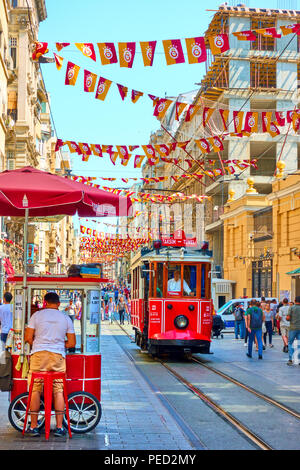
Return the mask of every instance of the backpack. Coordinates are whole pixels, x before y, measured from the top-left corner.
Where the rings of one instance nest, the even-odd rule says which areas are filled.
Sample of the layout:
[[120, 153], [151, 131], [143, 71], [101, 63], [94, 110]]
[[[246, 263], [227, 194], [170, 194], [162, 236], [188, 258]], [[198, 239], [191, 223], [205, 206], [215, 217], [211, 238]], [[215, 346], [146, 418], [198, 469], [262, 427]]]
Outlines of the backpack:
[[235, 312], [235, 320], [238, 321], [242, 321], [243, 319], [243, 312], [244, 312], [242, 308], [240, 306]]
[[261, 309], [254, 307], [253, 306], [250, 310], [250, 328], [253, 329], [262, 329], [263, 317]]

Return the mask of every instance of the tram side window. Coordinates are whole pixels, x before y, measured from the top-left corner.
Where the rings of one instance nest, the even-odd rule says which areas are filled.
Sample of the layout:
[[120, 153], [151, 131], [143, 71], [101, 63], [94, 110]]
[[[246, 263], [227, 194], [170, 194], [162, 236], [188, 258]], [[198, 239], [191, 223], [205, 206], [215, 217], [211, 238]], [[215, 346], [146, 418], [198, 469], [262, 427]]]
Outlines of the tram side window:
[[183, 280], [184, 278], [183, 285], [183, 295], [186, 296], [196, 296], [197, 278], [197, 267], [192, 265], [190, 266], [185, 264], [184, 269], [184, 275]]
[[162, 298], [163, 296], [163, 263], [158, 263], [157, 268], [156, 277], [157, 275], [156, 293], [156, 297], [158, 298]]

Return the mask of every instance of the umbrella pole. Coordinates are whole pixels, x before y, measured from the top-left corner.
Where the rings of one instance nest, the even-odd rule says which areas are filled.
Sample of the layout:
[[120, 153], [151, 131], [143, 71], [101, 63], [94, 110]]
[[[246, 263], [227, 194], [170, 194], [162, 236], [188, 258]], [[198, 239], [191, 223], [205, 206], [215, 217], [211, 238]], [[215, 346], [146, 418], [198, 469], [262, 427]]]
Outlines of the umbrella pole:
[[29, 210], [27, 207], [25, 210], [24, 234], [24, 248], [23, 271], [23, 302], [22, 325], [22, 330], [21, 334], [22, 336], [22, 340], [21, 345], [22, 343], [21, 352], [21, 360], [23, 363], [24, 353], [24, 348], [25, 344], [24, 339], [25, 328], [26, 312], [26, 308], [27, 286], [27, 250], [28, 232], [28, 228]]

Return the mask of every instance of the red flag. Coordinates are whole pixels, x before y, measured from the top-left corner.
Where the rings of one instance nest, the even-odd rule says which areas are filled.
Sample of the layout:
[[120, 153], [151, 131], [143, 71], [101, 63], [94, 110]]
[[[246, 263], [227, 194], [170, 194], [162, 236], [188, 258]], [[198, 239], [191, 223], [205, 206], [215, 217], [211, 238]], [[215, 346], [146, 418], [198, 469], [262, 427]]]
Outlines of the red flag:
[[76, 153], [81, 154], [82, 152], [78, 145], [75, 141], [66, 141], [65, 143], [68, 145], [70, 153]]
[[131, 101], [134, 103], [136, 103], [141, 96], [143, 96], [143, 92], [138, 91], [134, 90], [132, 90], [131, 97]]
[[56, 145], [55, 148], [55, 152], [57, 152], [63, 145], [64, 147], [64, 142], [60, 139], [57, 139]]
[[203, 153], [209, 153], [210, 151], [210, 147], [208, 141], [205, 139], [201, 139], [199, 140], [195, 140], [195, 142], [200, 149]]
[[102, 150], [101, 146], [97, 144], [91, 144], [90, 146], [92, 151], [95, 156], [103, 157]]
[[49, 52], [48, 45], [48, 43], [43, 42], [39, 42], [35, 41], [34, 44], [34, 49], [32, 55], [32, 59], [33, 61], [37, 61], [40, 57]]
[[227, 34], [218, 34], [220, 35], [213, 36], [209, 36], [209, 42], [211, 51], [213, 55], [216, 55], [225, 52], [230, 49], [229, 43], [229, 39]]
[[206, 127], [206, 125], [210, 119], [212, 115], [215, 110], [215, 108], [213, 108], [205, 107], [203, 110], [203, 127]]
[[75, 86], [80, 68], [80, 67], [75, 64], [71, 63], [73, 62], [68, 62], [67, 66], [65, 82], [65, 85], [70, 85]]
[[188, 122], [192, 120], [193, 118], [197, 113], [201, 107], [200, 105], [189, 105], [187, 110], [185, 118], [185, 122]]
[[250, 133], [257, 133], [258, 131], [258, 113], [256, 112], [247, 112], [246, 115], [245, 120], [244, 131]]
[[285, 116], [283, 112], [277, 111], [275, 113], [276, 118], [276, 122], [274, 122], [280, 126], [285, 126]]
[[134, 164], [134, 168], [140, 168], [145, 157], [144, 155], [136, 155], [135, 157]]
[[104, 101], [106, 97], [110, 87], [112, 83], [113, 82], [109, 80], [102, 77], [100, 77], [99, 80], [98, 84], [95, 98], [100, 100]]
[[121, 85], [122, 84], [117, 84], [120, 95], [123, 101], [124, 101], [124, 100], [127, 96], [128, 91], [128, 87]]
[[272, 28], [267, 28], [255, 29], [254, 31], [261, 35], [265, 37], [280, 38], [281, 38], [281, 34], [277, 33], [277, 31], [275, 27], [270, 27]]
[[229, 114], [229, 110], [219, 109], [219, 112], [223, 123], [224, 129], [225, 130], [227, 130], [227, 123]]
[[87, 155], [91, 155], [92, 153], [90, 148], [88, 144], [86, 143], [80, 143], [79, 141], [78, 145], [81, 150], [83, 154]]
[[70, 43], [58, 43], [57, 41], [56, 46], [56, 48], [59, 53], [63, 48], [64, 48], [70, 45]]
[[122, 145], [117, 145], [116, 147], [118, 151], [119, 155], [121, 159], [129, 159], [129, 153], [127, 147], [128, 146]]
[[207, 55], [206, 50], [205, 41], [204, 37], [197, 37], [193, 38], [187, 38], [185, 39], [186, 43], [188, 58], [189, 64], [205, 62], [207, 59]]
[[143, 59], [144, 65], [145, 66], [152, 66], [153, 64], [155, 50], [157, 42], [158, 41], [149, 41], [147, 42], [140, 42], [140, 45]]
[[75, 46], [87, 57], [95, 61], [96, 61], [96, 56], [93, 44], [91, 43], [75, 43]]
[[250, 30], [251, 31], [245, 31], [235, 32], [231, 33], [239, 40], [250, 41], [255, 41], [257, 38], [255, 34]]
[[297, 33], [295, 34], [300, 35], [300, 24], [298, 23], [299, 24], [295, 24], [284, 26], [280, 26], [280, 28], [284, 36], [285, 36], [292, 33]]
[[54, 53], [55, 63], [58, 70], [61, 70], [63, 63], [64, 58], [61, 57]]
[[104, 65], [113, 64], [118, 62], [117, 56], [114, 44], [115, 43], [97, 43], [99, 49], [100, 57], [102, 65]]
[[242, 132], [243, 120], [244, 112], [242, 111], [233, 111], [233, 117], [234, 123], [235, 133], [239, 134]]
[[86, 70], [84, 70], [84, 91], [87, 92], [94, 92], [96, 84], [97, 79], [97, 75]]
[[181, 43], [180, 39], [175, 39], [177, 40], [162, 40], [164, 49], [167, 65], [177, 64], [179, 63], [183, 63], [186, 61], [185, 60]]
[[167, 99], [161, 98], [157, 103], [154, 110], [154, 116], [158, 118], [158, 119], [162, 119], [167, 111], [169, 107], [172, 103], [172, 101]]
[[127, 42], [125, 43], [118, 43], [119, 53], [119, 59], [120, 67], [123, 67], [132, 68], [133, 63], [135, 55], [136, 46], [136, 42]]

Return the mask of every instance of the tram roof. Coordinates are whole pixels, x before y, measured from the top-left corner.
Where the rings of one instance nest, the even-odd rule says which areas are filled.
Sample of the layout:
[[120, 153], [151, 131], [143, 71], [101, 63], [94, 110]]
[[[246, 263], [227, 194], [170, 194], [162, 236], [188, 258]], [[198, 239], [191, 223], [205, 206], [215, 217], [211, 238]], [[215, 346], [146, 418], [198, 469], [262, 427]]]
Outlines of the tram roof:
[[146, 252], [141, 250], [132, 260], [132, 267], [140, 262], [147, 261], [166, 261], [182, 263], [185, 262], [212, 262], [212, 251], [204, 251], [199, 249], [179, 248], [171, 247], [173, 248], [165, 247], [161, 247], [158, 253], [155, 249]]

